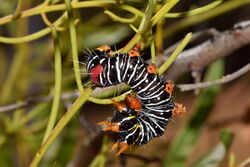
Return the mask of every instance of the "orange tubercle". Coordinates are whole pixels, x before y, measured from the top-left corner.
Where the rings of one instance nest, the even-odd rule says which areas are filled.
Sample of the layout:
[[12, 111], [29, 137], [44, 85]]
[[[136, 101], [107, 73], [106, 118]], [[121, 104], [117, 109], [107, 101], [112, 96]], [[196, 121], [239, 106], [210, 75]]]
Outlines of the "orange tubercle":
[[110, 51], [111, 50], [110, 46], [106, 45], [102, 45], [104, 46], [101, 46], [97, 48], [96, 49], [96, 50], [103, 51]]
[[141, 51], [143, 47], [143, 43], [137, 43], [133, 48], [132, 50], [139, 52]]
[[174, 89], [174, 85], [172, 81], [168, 81], [165, 87], [165, 91], [171, 95], [172, 95], [173, 89]]
[[114, 122], [107, 121], [103, 121], [96, 124], [100, 125], [107, 126], [101, 130], [106, 131], [120, 132], [120, 127], [119, 129], [120, 125], [121, 124]]
[[149, 66], [148, 64], [147, 71], [148, 73], [155, 74], [157, 73], [157, 68], [155, 64], [150, 64]]
[[172, 111], [172, 115], [175, 116], [176, 116], [186, 113], [186, 108], [183, 104], [175, 103], [175, 107]]
[[129, 56], [133, 57], [140, 56], [140, 53], [134, 50], [130, 50], [128, 53]]
[[138, 100], [140, 99], [138, 99], [134, 96], [130, 94], [126, 95], [125, 99], [128, 104], [129, 107], [135, 110], [139, 111], [141, 108], [141, 102]]

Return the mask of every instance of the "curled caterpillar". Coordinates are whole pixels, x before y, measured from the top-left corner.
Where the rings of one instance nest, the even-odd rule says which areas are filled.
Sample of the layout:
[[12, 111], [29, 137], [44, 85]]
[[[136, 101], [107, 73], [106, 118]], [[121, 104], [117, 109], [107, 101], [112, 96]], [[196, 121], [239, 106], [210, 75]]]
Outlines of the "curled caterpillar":
[[140, 56], [139, 52], [134, 49], [127, 53], [117, 53], [112, 55], [112, 51], [109, 46], [105, 45], [94, 50], [90, 56], [87, 63], [87, 70], [91, 75], [91, 81], [95, 83], [98, 86], [103, 87], [115, 85], [125, 82], [123, 83], [129, 84], [135, 95], [128, 95], [124, 101], [119, 103], [120, 102], [112, 101], [116, 107], [112, 120], [99, 123], [101, 125], [108, 126], [103, 130], [110, 130], [118, 134], [118, 139], [117, 143], [113, 145], [112, 149], [119, 147], [121, 148], [116, 155], [118, 155], [134, 144], [142, 145], [147, 143], [154, 138], [163, 135], [174, 110], [175, 104], [172, 99], [172, 92], [174, 88], [172, 81], [166, 81], [157, 74], [157, 70], [155, 65], [146, 63]]

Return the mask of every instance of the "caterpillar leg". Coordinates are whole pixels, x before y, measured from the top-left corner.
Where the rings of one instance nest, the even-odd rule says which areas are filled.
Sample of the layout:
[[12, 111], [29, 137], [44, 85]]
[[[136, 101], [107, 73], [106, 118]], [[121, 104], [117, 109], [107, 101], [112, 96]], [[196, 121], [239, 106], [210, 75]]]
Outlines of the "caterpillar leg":
[[115, 122], [107, 121], [103, 121], [96, 124], [98, 125], [107, 126], [101, 130], [106, 131], [120, 132], [120, 124]]
[[129, 146], [126, 141], [122, 141], [124, 142], [118, 142], [114, 144], [113, 145], [110, 150], [111, 151], [112, 151], [117, 148], [119, 147], [119, 149], [117, 153], [116, 152], [115, 157], [117, 157], [122, 153], [130, 148], [130, 144]]
[[186, 108], [183, 104], [175, 103], [175, 107], [172, 111], [172, 115], [175, 116], [182, 115], [180, 114], [186, 113]]
[[135, 109], [133, 110], [139, 111], [141, 108], [141, 103], [138, 98], [131, 94], [127, 94], [129, 95], [126, 95], [125, 100], [130, 108]]
[[174, 87], [174, 85], [172, 81], [167, 81], [167, 83], [165, 87], [165, 92], [166, 90], [167, 94], [168, 92], [171, 97]]
[[116, 101], [116, 100], [111, 99], [111, 100], [115, 106], [118, 110], [120, 112], [124, 111], [126, 108], [126, 107], [125, 103]]

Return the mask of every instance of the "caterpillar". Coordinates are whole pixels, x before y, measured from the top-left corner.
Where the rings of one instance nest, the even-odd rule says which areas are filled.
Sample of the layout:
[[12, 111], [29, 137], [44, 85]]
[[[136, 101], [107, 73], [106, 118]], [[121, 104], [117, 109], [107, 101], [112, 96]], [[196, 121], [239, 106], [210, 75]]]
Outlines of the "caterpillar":
[[146, 144], [153, 138], [163, 135], [166, 129], [166, 127], [173, 114], [181, 110], [185, 110], [186, 109], [182, 106], [173, 102], [172, 97], [172, 92], [174, 88], [174, 85], [172, 81], [166, 81], [157, 74], [157, 69], [155, 65], [146, 63], [141, 57], [137, 47], [126, 53], [113, 53], [110, 47], [105, 45], [94, 50], [89, 57], [87, 62], [86, 69], [89, 74], [90, 72], [91, 81], [98, 86], [105, 87], [125, 83], [129, 85], [134, 93], [126, 96], [125, 100], [121, 102], [113, 101], [115, 107], [115, 111], [112, 120], [100, 122], [99, 125], [103, 125], [107, 127], [102, 130], [107, 131], [107, 130], [115, 132], [118, 136], [118, 139], [111, 149], [112, 150], [118, 147], [120, 148], [116, 155], [117, 156], [135, 144], [140, 145]]

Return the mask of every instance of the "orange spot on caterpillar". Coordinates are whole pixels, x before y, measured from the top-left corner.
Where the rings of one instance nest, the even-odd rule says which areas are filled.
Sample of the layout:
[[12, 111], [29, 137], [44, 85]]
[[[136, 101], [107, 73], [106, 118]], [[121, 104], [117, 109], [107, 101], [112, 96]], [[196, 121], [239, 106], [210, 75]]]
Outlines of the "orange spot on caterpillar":
[[186, 113], [186, 108], [183, 104], [175, 103], [175, 107], [172, 111], [172, 115], [175, 116], [176, 116]]
[[134, 96], [130, 94], [126, 95], [125, 99], [129, 107], [133, 109], [138, 111], [139, 110], [141, 109], [141, 102], [138, 100], [140, 99], [138, 99]]
[[152, 74], [156, 74], [157, 72], [157, 68], [155, 64], [150, 64], [149, 66], [148, 64], [147, 71], [148, 73]]
[[102, 45], [104, 46], [101, 46], [95, 49], [101, 51], [106, 51], [106, 52], [111, 50], [110, 46], [106, 45]]
[[174, 85], [172, 81], [167, 81], [167, 83], [165, 87], [165, 91], [170, 94], [171, 97], [174, 87]]
[[140, 53], [134, 50], [130, 50], [128, 53], [128, 55], [132, 57], [139, 56], [140, 56]]
[[103, 121], [96, 124], [99, 125], [107, 126], [101, 130], [106, 131], [120, 132], [120, 127], [119, 129], [120, 125], [119, 123], [113, 123], [109, 121]]

